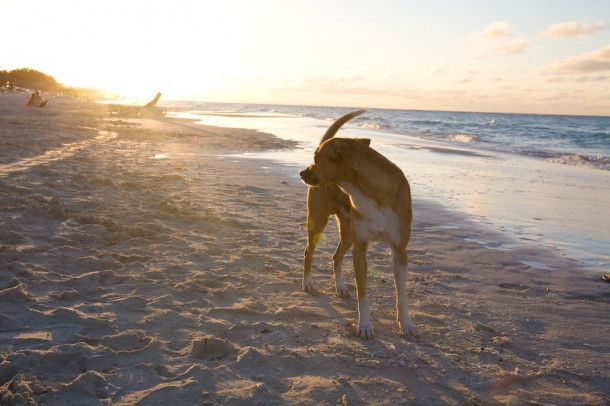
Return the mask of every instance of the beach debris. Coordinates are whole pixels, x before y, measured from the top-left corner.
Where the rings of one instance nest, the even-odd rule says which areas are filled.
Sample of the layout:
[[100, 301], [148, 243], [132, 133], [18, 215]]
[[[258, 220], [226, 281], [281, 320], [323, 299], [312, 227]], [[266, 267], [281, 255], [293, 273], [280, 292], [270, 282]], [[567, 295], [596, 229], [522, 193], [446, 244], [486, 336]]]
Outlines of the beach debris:
[[108, 106], [109, 114], [115, 115], [133, 117], [160, 117], [165, 116], [167, 109], [159, 107], [157, 107], [157, 103], [163, 93], [158, 92], [153, 99], [144, 105], [132, 105], [110, 104]]

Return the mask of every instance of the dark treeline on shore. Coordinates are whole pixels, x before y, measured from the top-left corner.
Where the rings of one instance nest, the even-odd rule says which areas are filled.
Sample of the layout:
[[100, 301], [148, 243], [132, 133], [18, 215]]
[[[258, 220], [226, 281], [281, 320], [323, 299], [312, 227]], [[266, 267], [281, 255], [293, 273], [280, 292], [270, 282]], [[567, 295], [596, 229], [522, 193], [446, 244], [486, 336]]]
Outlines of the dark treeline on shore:
[[64, 86], [56, 81], [56, 79], [51, 76], [36, 70], [28, 68], [22, 68], [9, 71], [4, 70], [0, 71], [0, 82], [2, 85], [22, 88], [39, 90], [47, 92], [55, 92], [64, 90]]
[[116, 93], [93, 88], [77, 88], [65, 86], [57, 81], [54, 77], [31, 68], [21, 68], [9, 71], [5, 70], [0, 70], [0, 88], [8, 90], [27, 90], [31, 91], [38, 90], [50, 93], [61, 93], [78, 97], [94, 99], [106, 99], [119, 97]]

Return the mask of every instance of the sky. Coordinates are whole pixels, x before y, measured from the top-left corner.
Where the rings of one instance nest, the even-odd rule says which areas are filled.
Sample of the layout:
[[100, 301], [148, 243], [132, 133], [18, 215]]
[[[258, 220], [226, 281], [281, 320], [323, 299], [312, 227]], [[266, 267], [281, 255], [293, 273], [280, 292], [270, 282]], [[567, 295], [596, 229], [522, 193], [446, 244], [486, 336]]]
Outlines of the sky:
[[0, 71], [28, 67], [47, 73], [66, 86], [108, 88], [136, 101], [149, 99], [160, 90], [164, 99], [224, 102], [410, 109], [557, 114], [610, 115], [610, 0], [475, 1], [347, 0], [115, 0], [93, 1], [71, 0], [2, 0], [2, 20], [0, 24]]

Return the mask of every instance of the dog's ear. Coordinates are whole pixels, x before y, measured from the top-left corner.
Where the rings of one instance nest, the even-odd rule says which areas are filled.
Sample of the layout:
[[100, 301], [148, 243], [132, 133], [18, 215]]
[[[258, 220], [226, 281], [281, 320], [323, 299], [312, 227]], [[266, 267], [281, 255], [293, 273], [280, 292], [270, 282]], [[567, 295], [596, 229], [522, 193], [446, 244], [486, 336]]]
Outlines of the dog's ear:
[[348, 158], [352, 155], [351, 152], [351, 146], [347, 143], [340, 139], [336, 139], [332, 141], [334, 142], [329, 143], [328, 147], [330, 148], [329, 153], [329, 158], [334, 161], [340, 161]]
[[362, 144], [366, 146], [370, 146], [371, 140], [372, 139], [364, 138], [358, 138], [355, 140]]

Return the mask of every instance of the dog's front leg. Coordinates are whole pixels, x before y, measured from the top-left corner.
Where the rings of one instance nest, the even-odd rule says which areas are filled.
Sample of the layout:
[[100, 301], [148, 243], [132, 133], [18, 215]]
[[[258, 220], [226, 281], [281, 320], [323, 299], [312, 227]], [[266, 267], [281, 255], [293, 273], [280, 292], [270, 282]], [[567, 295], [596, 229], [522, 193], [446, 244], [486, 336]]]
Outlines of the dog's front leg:
[[412, 323], [408, 314], [407, 297], [406, 284], [407, 286], [407, 275], [408, 255], [405, 248], [398, 248], [392, 247], [393, 259], [393, 266], [395, 286], [396, 296], [397, 318], [398, 323], [401, 334], [412, 335], [418, 339], [420, 335], [416, 328]]
[[370, 311], [370, 305], [367, 293], [367, 262], [366, 253], [368, 245], [366, 241], [355, 241], [353, 248], [353, 255], [354, 271], [357, 290], [358, 302], [358, 318], [357, 335], [363, 339], [373, 339], [373, 332]]

